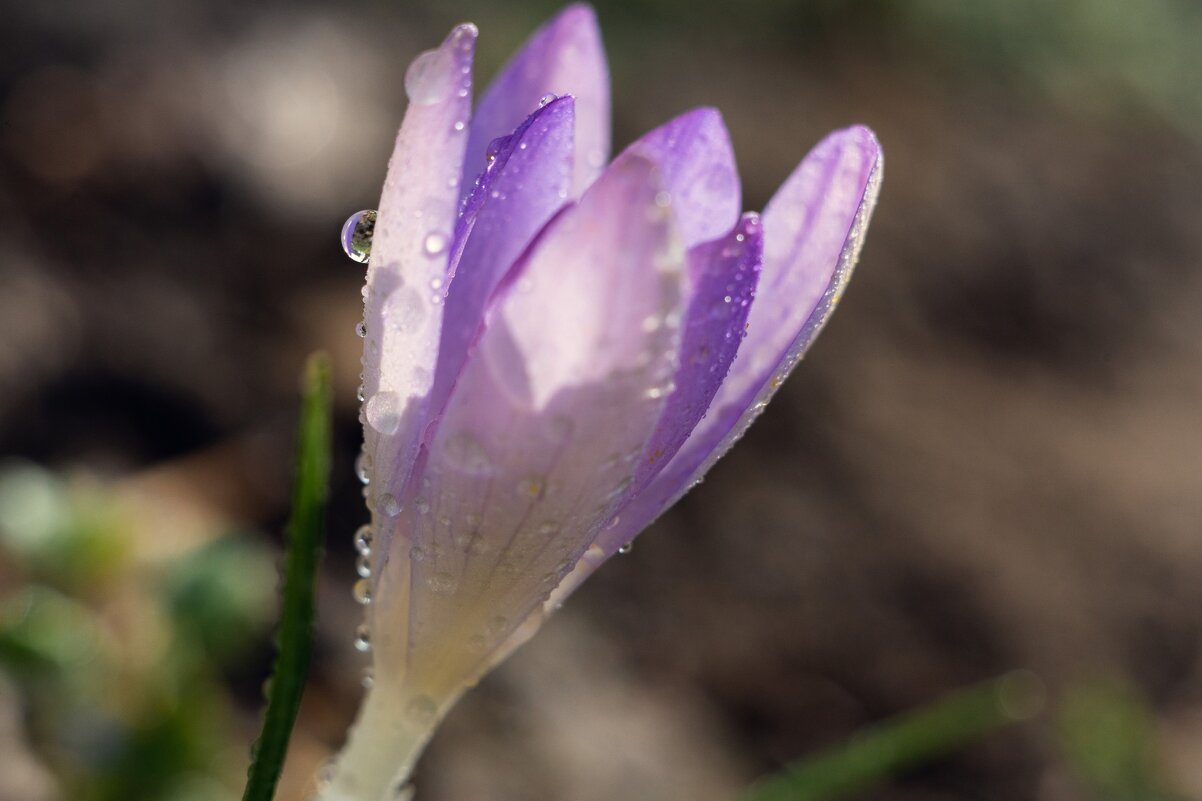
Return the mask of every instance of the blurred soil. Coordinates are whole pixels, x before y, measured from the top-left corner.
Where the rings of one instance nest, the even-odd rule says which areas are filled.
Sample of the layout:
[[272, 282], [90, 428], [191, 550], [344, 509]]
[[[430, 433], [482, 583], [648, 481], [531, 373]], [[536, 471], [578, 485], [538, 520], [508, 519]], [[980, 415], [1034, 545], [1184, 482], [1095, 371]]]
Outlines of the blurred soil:
[[[714, 57], [696, 58], [691, 32], [655, 27], [636, 33], [624, 21], [612, 36], [617, 140], [622, 143], [694, 104], [721, 107], [733, 134], [750, 209], [761, 206], [809, 146], [831, 128], [862, 121], [875, 129], [887, 153], [883, 193], [857, 276], [830, 327], [750, 434], [695, 492], [593, 579], [536, 639], [459, 704], [417, 774], [421, 799], [718, 801], [790, 759], [839, 742], [862, 726], [1015, 667], [1038, 672], [1052, 696], [1075, 682], [1105, 675], [1129, 680], [1152, 706], [1169, 776], [1183, 795], [1202, 799], [1202, 337], [1202, 180], [1200, 141], [1149, 111], [1074, 106], [1012, 76], [973, 70], [864, 28], [833, 29], [804, 49], [696, 34]], [[188, 544], [190, 518], [231, 520], [276, 531], [284, 513], [294, 396], [302, 354], [317, 346], [332, 350], [338, 371], [338, 460], [318, 667], [287, 781], [294, 798], [346, 728], [358, 699], [350, 535], [363, 516], [353, 475], [360, 272], [338, 252], [337, 231], [346, 213], [371, 205], [402, 106], [402, 65], [434, 37], [443, 13], [426, 8], [407, 23], [383, 7], [364, 3], [354, 26], [331, 9], [250, 12], [178, 1], [137, 22], [93, 9], [70, 19], [27, 8], [0, 36], [0, 453], [100, 475], [167, 540]], [[1051, 722], [1044, 717], [862, 796], [883, 801], [973, 799], [1070, 801], [1090, 797], [1064, 768]], [[494, 66], [522, 35], [515, 22], [494, 36], [483, 20], [484, 63]], [[36, 771], [20, 801], [45, 798]], [[249, 739], [256, 695], [234, 687], [245, 703]]]

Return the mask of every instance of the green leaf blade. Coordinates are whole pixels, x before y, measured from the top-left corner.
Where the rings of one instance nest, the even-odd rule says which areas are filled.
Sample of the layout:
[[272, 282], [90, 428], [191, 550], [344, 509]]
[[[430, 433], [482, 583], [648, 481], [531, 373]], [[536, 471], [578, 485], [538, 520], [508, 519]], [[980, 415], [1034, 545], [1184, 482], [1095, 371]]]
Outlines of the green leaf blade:
[[864, 789], [894, 774], [948, 754], [990, 732], [1009, 724], [1028, 719], [1042, 708], [1043, 686], [1033, 675], [1019, 671], [952, 694], [931, 705], [869, 728], [844, 745], [793, 764], [780, 773], [760, 781], [741, 796], [739, 801], [830, 801]]
[[281, 774], [291, 732], [297, 716], [312, 654], [312, 637], [315, 615], [315, 584], [324, 536], [324, 519], [328, 497], [332, 439], [330, 365], [325, 353], [315, 353], [307, 361], [304, 373], [296, 469], [291, 512], [287, 528], [287, 540], [277, 654], [270, 681], [262, 732], [254, 745], [243, 801], [271, 801]]

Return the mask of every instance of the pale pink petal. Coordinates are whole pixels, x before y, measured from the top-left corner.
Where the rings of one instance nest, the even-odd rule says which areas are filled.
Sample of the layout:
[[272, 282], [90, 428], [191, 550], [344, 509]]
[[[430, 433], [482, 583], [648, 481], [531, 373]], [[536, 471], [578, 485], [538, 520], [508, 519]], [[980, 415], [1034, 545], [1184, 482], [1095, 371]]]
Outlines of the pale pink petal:
[[[404, 665], [408, 677], [424, 686], [463, 680], [464, 672], [488, 664], [491, 654], [572, 569], [633, 481], [635, 464], [661, 415], [681, 338], [677, 328], [643, 323], [681, 313], [684, 254], [669, 215], [655, 200], [661, 188], [651, 162], [634, 157], [606, 173], [575, 206], [556, 218], [501, 290], [438, 427], [404, 508], [390, 524], [398, 534], [379, 583], [379, 609], [389, 609], [390, 621], [377, 626], [376, 665]], [[408, 609], [408, 625], [390, 619], [395, 609]], [[446, 643], [462, 643], [464, 650], [448, 657]]]
[[391, 157], [379, 206], [365, 291], [364, 410], [366, 456], [377, 479], [371, 486], [373, 506], [393, 504], [409, 474], [422, 424], [424, 400], [432, 384], [444, 308], [431, 287], [444, 279], [447, 268], [447, 244], [456, 218], [459, 176], [467, 140], [466, 125], [470, 117], [471, 64], [477, 32], [473, 25], [458, 26], [439, 48], [420, 55], [406, 73], [405, 86], [411, 100]]

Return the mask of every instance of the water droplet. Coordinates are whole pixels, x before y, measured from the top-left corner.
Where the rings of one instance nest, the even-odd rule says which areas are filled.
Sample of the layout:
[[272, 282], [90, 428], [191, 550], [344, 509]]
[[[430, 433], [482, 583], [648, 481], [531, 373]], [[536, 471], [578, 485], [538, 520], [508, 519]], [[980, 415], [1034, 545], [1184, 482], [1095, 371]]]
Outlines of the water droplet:
[[332, 782], [337, 772], [337, 760], [333, 756], [324, 762], [319, 769], [317, 776], [319, 785], [324, 788]]
[[355, 474], [361, 484], [366, 485], [370, 483], [371, 477], [370, 473], [372, 461], [370, 455], [362, 450], [357, 457], [355, 463]]
[[[463, 131], [466, 127], [465, 122], [461, 120], [457, 120], [453, 125], [453, 129], [457, 132]], [[462, 93], [458, 96], [462, 97], [466, 95], [466, 89], [461, 89], [460, 92]]]
[[371, 689], [374, 684], [374, 674], [371, 667], [366, 667], [362, 672], [360, 682], [361, 686], [365, 689]]
[[457, 588], [457, 581], [453, 575], [443, 570], [432, 575], [427, 582], [432, 591], [439, 594], [448, 594], [454, 592]]
[[356, 335], [360, 338], [366, 337], [367, 331], [366, 321], [361, 320], [357, 323], [355, 327], [355, 331]]
[[550, 103], [557, 99], [557, 95], [552, 93], [548, 93], [543, 95], [539, 100], [539, 106], [544, 107]]
[[420, 497], [414, 500], [414, 507], [420, 515], [425, 515], [429, 513], [431, 508], [429, 501], [424, 498]]
[[385, 435], [391, 435], [398, 430], [400, 422], [401, 402], [398, 394], [390, 391], [382, 391], [372, 396], [367, 402], [365, 410], [368, 423], [379, 433]]
[[370, 556], [372, 548], [373, 536], [373, 531], [370, 525], [365, 524], [356, 531], [354, 537], [354, 545], [357, 552], [362, 556]]
[[390, 493], [385, 493], [380, 497], [379, 504], [379, 511], [384, 515], [388, 517], [395, 517], [400, 514], [402, 508], [395, 496]]
[[654, 199], [655, 205], [659, 208], [664, 209], [670, 207], [672, 200], [671, 194], [666, 191], [662, 190], [657, 192]]
[[414, 105], [431, 105], [446, 99], [455, 88], [456, 77], [451, 53], [438, 49], [423, 52], [411, 64], [407, 70], [404, 79], [405, 92]]
[[369, 261], [377, 214], [376, 210], [363, 210], [350, 215], [344, 224], [341, 233], [341, 241], [344, 251], [348, 257], [359, 263], [365, 263]]
[[372, 598], [370, 580], [365, 578], [356, 582], [353, 587], [352, 592], [353, 597], [358, 604], [365, 605], [370, 604]]
[[360, 383], [357, 388], [356, 395], [357, 399], [361, 404], [365, 399], [365, 387], [363, 383]]
[[448, 244], [448, 237], [443, 233], [438, 231], [434, 231], [427, 234], [423, 243], [423, 249], [426, 255], [432, 257], [437, 256], [445, 252]]
[[495, 616], [488, 621], [487, 626], [489, 633], [495, 636], [504, 632], [508, 625], [508, 619], [503, 616]]
[[480, 441], [474, 434], [468, 431], [461, 431], [450, 438], [447, 442], [445, 450], [445, 456], [447, 464], [460, 472], [470, 475], [480, 476], [493, 474], [495, 468], [491, 455]]
[[422, 295], [412, 286], [401, 286], [390, 294], [385, 302], [382, 316], [390, 329], [402, 333], [411, 333], [418, 330], [427, 312]]
[[355, 566], [356, 572], [361, 578], [369, 578], [371, 574], [370, 557], [363, 555], [359, 555], [356, 560]]
[[509, 141], [510, 136], [503, 136], [492, 139], [486, 148], [486, 157], [487, 167], [492, 167], [495, 163], [498, 156], [501, 150]]
[[518, 493], [533, 498], [537, 498], [543, 493], [544, 489], [543, 479], [537, 477], [529, 477], [519, 482], [517, 489]]
[[405, 713], [408, 720], [415, 725], [425, 726], [433, 721], [437, 713], [437, 705], [431, 697], [423, 694], [414, 697], [406, 707]]
[[622, 554], [627, 554], [631, 552], [633, 548], [633, 542], [627, 542], [618, 548], [617, 553]]
[[360, 652], [365, 653], [371, 651], [371, 641], [369, 628], [366, 623], [362, 623], [356, 628], [354, 636], [354, 648]]

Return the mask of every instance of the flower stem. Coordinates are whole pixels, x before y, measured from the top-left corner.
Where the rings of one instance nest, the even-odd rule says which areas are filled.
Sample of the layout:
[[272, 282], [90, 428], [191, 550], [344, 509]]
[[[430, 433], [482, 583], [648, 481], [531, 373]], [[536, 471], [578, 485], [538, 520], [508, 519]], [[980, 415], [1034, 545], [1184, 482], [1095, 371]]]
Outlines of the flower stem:
[[318, 792], [317, 801], [393, 801], [405, 792], [414, 766], [442, 716], [453, 702], [453, 698], [438, 702], [426, 695], [414, 695], [394, 687], [378, 686], [368, 691], [361, 705], [358, 717], [350, 732], [347, 744], [338, 758], [331, 777]]

